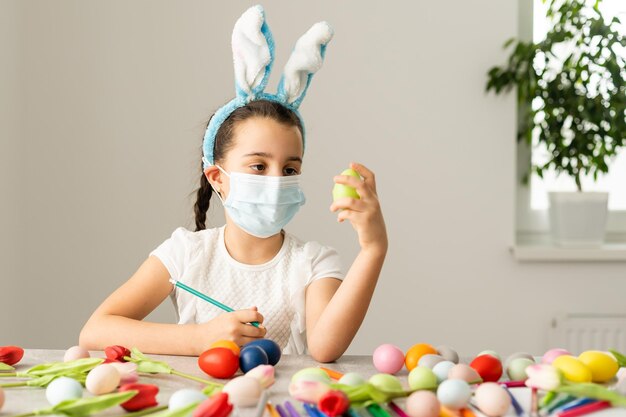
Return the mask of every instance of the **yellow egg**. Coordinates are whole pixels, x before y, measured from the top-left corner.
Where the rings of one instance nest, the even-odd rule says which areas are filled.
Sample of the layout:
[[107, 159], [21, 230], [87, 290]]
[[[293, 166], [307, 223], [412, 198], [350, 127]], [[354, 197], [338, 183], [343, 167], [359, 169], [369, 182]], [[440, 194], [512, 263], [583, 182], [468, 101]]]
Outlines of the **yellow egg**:
[[578, 359], [589, 368], [592, 374], [592, 381], [600, 383], [609, 381], [616, 375], [619, 369], [618, 363], [614, 357], [607, 353], [599, 351], [587, 351], [579, 355]]
[[591, 382], [592, 378], [592, 372], [585, 364], [573, 356], [568, 355], [564, 355], [556, 358], [552, 363], [552, 365], [561, 371], [567, 380], [574, 382]]

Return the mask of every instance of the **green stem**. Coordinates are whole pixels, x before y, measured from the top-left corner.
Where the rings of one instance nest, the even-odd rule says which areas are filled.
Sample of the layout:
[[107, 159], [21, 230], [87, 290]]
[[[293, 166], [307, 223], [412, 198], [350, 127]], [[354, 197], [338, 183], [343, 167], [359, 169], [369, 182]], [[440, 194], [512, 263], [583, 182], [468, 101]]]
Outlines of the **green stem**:
[[15, 372], [6, 373], [4, 372], [0, 372], [0, 377], [16, 377], [17, 375], [17, 373]]
[[27, 386], [27, 382], [23, 381], [24, 382], [16, 382], [10, 383], [0, 384], [0, 388], [5, 388], [18, 387]]
[[29, 413], [26, 413], [12, 416], [15, 417], [27, 417], [36, 416], [37, 414], [33, 412]]
[[169, 407], [166, 405], [162, 406], [158, 406], [131, 413], [124, 414], [124, 416], [122, 417], [139, 417], [161, 411], [166, 409]]
[[183, 373], [172, 368], [171, 373], [174, 375], [180, 376], [194, 381], [202, 383], [206, 385], [222, 386], [222, 384], [221, 384], [191, 375]]

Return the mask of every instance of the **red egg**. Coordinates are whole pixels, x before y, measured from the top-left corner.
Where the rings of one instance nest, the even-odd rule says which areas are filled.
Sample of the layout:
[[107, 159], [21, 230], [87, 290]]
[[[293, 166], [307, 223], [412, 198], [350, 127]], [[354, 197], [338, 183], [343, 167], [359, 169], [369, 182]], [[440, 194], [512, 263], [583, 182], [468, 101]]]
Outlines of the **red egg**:
[[484, 382], [497, 382], [502, 375], [503, 370], [501, 362], [497, 358], [493, 356], [488, 354], [484, 354], [477, 357], [470, 363], [470, 367], [476, 370]]
[[216, 348], [211, 348], [201, 354], [198, 359], [198, 365], [205, 373], [215, 378], [226, 379], [232, 377], [237, 371], [239, 367], [239, 358], [232, 350], [224, 347], [214, 347]]

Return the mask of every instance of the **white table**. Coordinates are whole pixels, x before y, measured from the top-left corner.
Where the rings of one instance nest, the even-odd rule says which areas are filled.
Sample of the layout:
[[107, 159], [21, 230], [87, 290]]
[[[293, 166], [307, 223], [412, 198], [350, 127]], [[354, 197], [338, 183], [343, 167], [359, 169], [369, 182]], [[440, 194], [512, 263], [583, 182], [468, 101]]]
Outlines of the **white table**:
[[[321, 365], [308, 356], [284, 355], [276, 368], [276, 382], [270, 389], [270, 398], [274, 404], [282, 404], [285, 400], [289, 400], [297, 406], [303, 417], [306, 415], [299, 404], [288, 395], [288, 387], [292, 374], [303, 368]], [[2, 417], [20, 413], [26, 413], [36, 409], [50, 407], [45, 397], [45, 389], [40, 388], [22, 387], [5, 389], [6, 402], [0, 413]], [[155, 375], [153, 376], [141, 376], [139, 382], [156, 384], [160, 389], [157, 399], [160, 405], [166, 405], [172, 393], [182, 388], [193, 388], [202, 389], [203, 385], [187, 379], [172, 375]], [[342, 373], [357, 372], [366, 378], [377, 373], [372, 364], [371, 356], [353, 356], [345, 355], [337, 362], [324, 366]], [[21, 362], [15, 366], [18, 371], [23, 371], [35, 365], [48, 362], [63, 360], [64, 350], [49, 350], [27, 349]], [[149, 355], [153, 359], [165, 361], [176, 370], [203, 378], [210, 379], [197, 367], [197, 357]], [[588, 415], [594, 417], [626, 417], [626, 409], [611, 409]], [[521, 388], [511, 390], [523, 407], [528, 407], [530, 399], [529, 390]], [[97, 415], [108, 416], [123, 416], [126, 412], [119, 406]], [[239, 409], [237, 414], [241, 417], [251, 417], [254, 409]], [[398, 375], [404, 386], [407, 387], [407, 372], [404, 368]], [[91, 352], [92, 357], [104, 357], [104, 352]], [[0, 378], [0, 382], [16, 381], [11, 378]], [[396, 403], [403, 408], [404, 400], [399, 398]], [[515, 417], [512, 407], [508, 416]], [[85, 396], [91, 395], [85, 391]]]

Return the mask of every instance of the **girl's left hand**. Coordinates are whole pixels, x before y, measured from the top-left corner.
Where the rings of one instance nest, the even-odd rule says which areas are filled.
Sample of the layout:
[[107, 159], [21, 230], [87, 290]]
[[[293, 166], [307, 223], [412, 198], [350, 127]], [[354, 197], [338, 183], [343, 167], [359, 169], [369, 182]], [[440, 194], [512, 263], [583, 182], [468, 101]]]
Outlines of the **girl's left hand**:
[[333, 202], [330, 207], [330, 211], [335, 212], [340, 210], [337, 216], [338, 222], [349, 220], [358, 235], [360, 245], [363, 250], [381, 250], [386, 252], [388, 243], [386, 229], [376, 190], [375, 177], [374, 173], [361, 164], [351, 162], [350, 167], [360, 174], [362, 179], [346, 175], [339, 175], [334, 177], [334, 182], [355, 188], [361, 199], [343, 197]]

